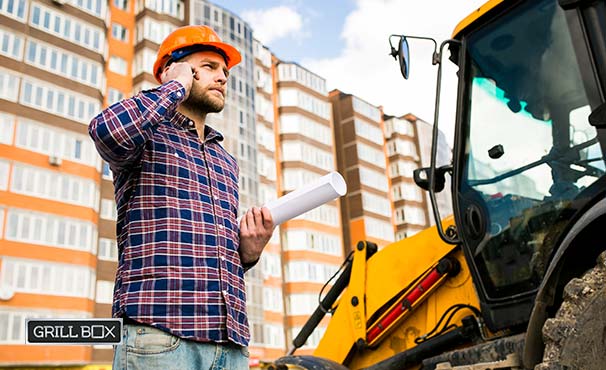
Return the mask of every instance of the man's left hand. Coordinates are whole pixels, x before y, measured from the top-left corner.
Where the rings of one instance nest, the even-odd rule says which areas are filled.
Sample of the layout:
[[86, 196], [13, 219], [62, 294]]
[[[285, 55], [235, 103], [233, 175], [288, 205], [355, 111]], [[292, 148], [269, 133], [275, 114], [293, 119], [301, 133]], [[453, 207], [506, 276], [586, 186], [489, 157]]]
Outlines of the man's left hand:
[[240, 242], [239, 251], [242, 264], [249, 264], [257, 261], [260, 257], [261, 253], [273, 234], [274, 224], [269, 210], [266, 206], [262, 208], [254, 207], [246, 212], [240, 223]]

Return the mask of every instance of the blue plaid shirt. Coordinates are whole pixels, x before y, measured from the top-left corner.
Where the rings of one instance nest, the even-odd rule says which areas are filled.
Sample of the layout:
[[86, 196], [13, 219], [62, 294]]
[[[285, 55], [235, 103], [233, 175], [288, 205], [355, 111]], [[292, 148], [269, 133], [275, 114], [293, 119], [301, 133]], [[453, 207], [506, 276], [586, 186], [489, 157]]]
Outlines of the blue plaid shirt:
[[114, 293], [113, 316], [125, 316], [184, 338], [204, 342], [233, 342], [244, 346], [248, 345], [249, 337], [243, 269], [238, 251], [239, 243], [239, 228], [236, 221], [238, 205], [238, 164], [219, 143], [224, 137], [206, 125], [204, 142], [200, 141], [192, 121], [175, 110], [183, 98], [185, 90], [178, 81], [170, 81], [157, 88], [142, 92], [132, 98], [121, 101], [106, 109], [92, 120], [88, 129], [102, 158], [108, 162], [114, 174], [115, 197], [118, 211], [117, 232], [119, 259]]

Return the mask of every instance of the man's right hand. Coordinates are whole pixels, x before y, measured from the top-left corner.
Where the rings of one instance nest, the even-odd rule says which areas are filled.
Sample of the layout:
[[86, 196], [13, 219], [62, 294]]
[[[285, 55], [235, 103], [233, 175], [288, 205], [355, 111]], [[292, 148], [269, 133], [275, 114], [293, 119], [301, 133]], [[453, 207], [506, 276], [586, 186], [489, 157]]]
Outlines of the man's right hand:
[[198, 79], [196, 71], [192, 66], [192, 65], [186, 62], [174, 62], [165, 68], [160, 77], [162, 83], [165, 83], [171, 80], [176, 80], [184, 86], [185, 90], [185, 99], [187, 99], [190, 93], [194, 78]]

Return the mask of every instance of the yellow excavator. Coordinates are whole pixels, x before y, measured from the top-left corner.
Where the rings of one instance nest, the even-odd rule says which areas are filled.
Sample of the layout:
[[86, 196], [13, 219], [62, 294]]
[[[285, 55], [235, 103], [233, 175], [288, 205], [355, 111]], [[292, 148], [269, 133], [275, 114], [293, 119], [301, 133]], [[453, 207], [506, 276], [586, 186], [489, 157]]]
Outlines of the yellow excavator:
[[[606, 2], [602, 0], [491, 0], [460, 22], [451, 39], [440, 44], [423, 36], [390, 35], [391, 54], [398, 62], [404, 79], [409, 76], [409, 40], [434, 42], [433, 64], [438, 66], [431, 166], [414, 171], [415, 182], [429, 193], [437, 226], [378, 250], [376, 245], [365, 241], [357, 242], [331, 287], [292, 344], [289, 354], [266, 366], [270, 369], [360, 369], [371, 370], [404, 369], [461, 369], [605, 370], [606, 366], [606, 244], [602, 232], [606, 232], [606, 56]], [[444, 50], [449, 49], [451, 62], [457, 66], [457, 110], [452, 164], [436, 166], [439, 103]], [[442, 220], [436, 204], [436, 194], [444, 188], [446, 174], [452, 177], [454, 216]], [[325, 315], [330, 315], [329, 324], [313, 355], [305, 356], [295, 354]]]

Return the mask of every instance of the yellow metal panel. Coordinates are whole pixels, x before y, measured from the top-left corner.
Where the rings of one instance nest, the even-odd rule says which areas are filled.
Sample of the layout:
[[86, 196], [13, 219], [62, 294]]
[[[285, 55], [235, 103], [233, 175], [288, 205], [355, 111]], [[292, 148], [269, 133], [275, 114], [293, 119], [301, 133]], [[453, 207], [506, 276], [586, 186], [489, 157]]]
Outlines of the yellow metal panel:
[[[455, 250], [456, 246], [444, 243], [439, 237], [435, 227], [389, 245], [377, 253], [367, 262], [366, 279], [366, 317], [369, 318], [392, 298], [407, 287], [428, 269], [442, 258]], [[478, 300], [462, 253], [459, 251], [454, 254], [461, 264], [461, 271], [457, 276], [450, 278], [420, 305], [374, 350], [366, 350], [355, 356], [353, 361], [349, 366], [352, 370], [368, 366], [414, 346], [414, 339], [432, 329], [444, 311], [450, 306], [460, 303], [478, 306]], [[353, 319], [346, 309], [338, 309], [332, 317], [329, 325], [314, 355], [324, 357], [342, 363], [353, 347], [356, 339], [351, 331]], [[471, 312], [464, 310], [454, 318], [458, 320]], [[452, 217], [443, 223], [445, 229], [453, 222]], [[342, 296], [347, 296], [347, 290]]]
[[488, 1], [473, 12], [457, 24], [452, 34], [452, 38], [457, 38], [461, 31], [462, 31], [477, 20], [480, 17], [501, 3], [506, 0], [492, 0]]

